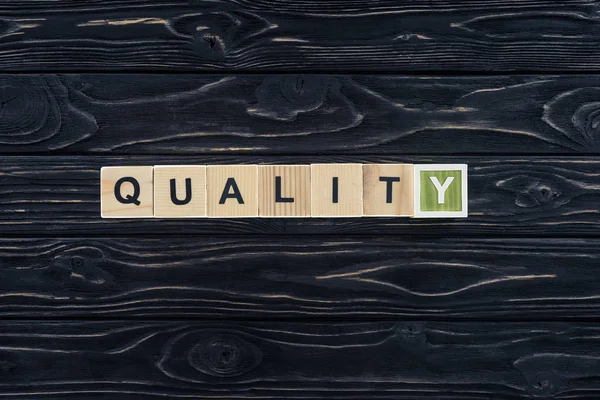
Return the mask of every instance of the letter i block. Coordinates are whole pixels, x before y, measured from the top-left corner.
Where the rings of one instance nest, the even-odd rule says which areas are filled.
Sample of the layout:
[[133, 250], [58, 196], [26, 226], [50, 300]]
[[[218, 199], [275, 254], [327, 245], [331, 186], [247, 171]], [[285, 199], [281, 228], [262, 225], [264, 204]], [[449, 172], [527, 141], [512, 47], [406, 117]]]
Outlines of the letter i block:
[[103, 167], [101, 170], [101, 214], [102, 218], [136, 218], [153, 217], [154, 213], [153, 206], [153, 166], [136, 166], [134, 167]]
[[207, 213], [206, 208], [206, 166], [154, 166], [154, 216], [160, 218], [160, 217], [173, 218], [181, 217], [185, 218], [202, 217], [206, 217]]
[[310, 176], [310, 165], [264, 165], [259, 167], [259, 217], [310, 217], [311, 213], [310, 203], [311, 199]]
[[207, 166], [207, 196], [208, 216], [213, 218], [246, 217], [258, 217], [258, 165], [224, 165], [220, 166]]
[[467, 175], [467, 165], [463, 164], [424, 164], [414, 166], [415, 178], [415, 189], [414, 196], [415, 210], [414, 217], [419, 218], [459, 218], [468, 216], [468, 198]]
[[311, 213], [312, 217], [359, 217], [363, 215], [363, 177], [362, 164], [311, 164]]
[[363, 169], [364, 193], [364, 216], [413, 216], [414, 208], [414, 172], [412, 164], [364, 164]]

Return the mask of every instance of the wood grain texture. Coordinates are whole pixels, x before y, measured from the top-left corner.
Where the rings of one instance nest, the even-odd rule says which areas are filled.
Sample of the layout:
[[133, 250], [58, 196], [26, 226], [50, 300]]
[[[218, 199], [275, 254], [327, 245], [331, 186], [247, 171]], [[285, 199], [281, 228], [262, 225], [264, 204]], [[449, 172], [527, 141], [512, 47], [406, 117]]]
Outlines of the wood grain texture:
[[[563, 158], [524, 157], [520, 158], [498, 157], [400, 157], [396, 156], [280, 157], [89, 157], [85, 156], [51, 157], [15, 157], [0, 157], [0, 234], [7, 235], [41, 234], [56, 235], [98, 235], [233, 234], [322, 234], [385, 235], [418, 234], [455, 236], [490, 234], [513, 235], [599, 235], [600, 223], [599, 160], [595, 157]], [[331, 163], [469, 163], [469, 203], [470, 217], [466, 219], [423, 220], [403, 218], [378, 218], [244, 219], [151, 220], [133, 219], [104, 220], [100, 219], [100, 170], [101, 166], [195, 164], [199, 165], [250, 164], [308, 164], [312, 162]]]
[[256, 235], [249, 238], [205, 238], [201, 237], [125, 238], [0, 239], [0, 317], [32, 318], [186, 317], [263, 319], [284, 318], [310, 318], [323, 321], [362, 318], [414, 318], [468, 320], [537, 320], [595, 318], [600, 310], [600, 239], [419, 239], [326, 237], [321, 239], [294, 236], [278, 238]]
[[589, 324], [549, 323], [443, 323], [421, 322], [333, 323], [189, 322], [106, 322], [24, 322], [3, 322], [0, 338], [1, 369], [3, 380], [0, 393], [7, 398], [28, 399], [93, 399], [108, 395], [111, 399], [182, 398], [206, 399], [225, 398], [284, 399], [365, 399], [518, 399], [529, 398], [590, 399], [600, 395], [600, 385], [597, 380], [600, 352], [599, 327]]
[[258, 217], [258, 165], [207, 165], [207, 182], [206, 186], [207, 206], [208, 217], [223, 217]]
[[363, 213], [363, 178], [362, 165], [354, 163], [329, 163], [323, 164], [315, 163], [311, 165], [311, 216], [331, 218], [336, 217], [362, 217]]
[[445, 77], [343, 75], [112, 75], [0, 75], [0, 154], [44, 153], [97, 154], [230, 154], [234, 153], [273, 154], [375, 153], [379, 154], [502, 153], [556, 154], [599, 153], [600, 137], [598, 120], [600, 77], [592, 75], [568, 76], [493, 76]]
[[406, 3], [388, 0], [375, 3], [355, 0], [350, 1], [228, 0], [205, 1], [195, 0], [172, 0], [160, 2], [123, 0], [78, 2], [43, 0], [22, 4], [4, 0], [0, 5], [0, 68], [5, 71], [76, 70], [80, 71], [165, 70], [172, 71], [259, 70], [428, 71], [450, 70], [457, 71], [596, 71], [600, 65], [598, 3], [591, 0], [551, 2], [535, 0], [451, 1], [412, 0]]
[[[259, 194], [259, 214], [260, 218], [271, 217], [310, 217], [311, 213], [311, 165], [261, 165], [259, 168], [259, 182], [258, 186]], [[277, 183], [279, 178], [279, 187]]]

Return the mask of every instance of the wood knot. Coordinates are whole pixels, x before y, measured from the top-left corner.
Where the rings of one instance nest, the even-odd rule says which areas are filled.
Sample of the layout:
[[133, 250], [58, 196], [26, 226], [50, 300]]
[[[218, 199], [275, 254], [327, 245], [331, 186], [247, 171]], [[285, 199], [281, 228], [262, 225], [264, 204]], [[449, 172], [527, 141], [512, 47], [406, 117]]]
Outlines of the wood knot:
[[395, 327], [395, 334], [396, 338], [406, 345], [405, 348], [414, 350], [421, 349], [428, 344], [427, 340], [427, 336], [425, 333], [425, 326], [421, 323], [409, 323], [407, 324], [400, 324]]
[[75, 290], [103, 290], [113, 285], [113, 276], [98, 265], [104, 263], [104, 255], [101, 250], [93, 247], [76, 247], [78, 248], [69, 249], [61, 253], [55, 257], [52, 264], [48, 269], [49, 277], [63, 286]]
[[224, 4], [207, 13], [188, 14], [173, 21], [172, 27], [179, 35], [191, 38], [195, 50], [203, 59], [218, 60], [224, 58], [232, 49], [242, 47], [251, 38], [255, 39], [260, 34], [275, 27], [263, 18], [250, 12], [237, 10]]
[[266, 77], [256, 92], [258, 104], [248, 109], [248, 113], [281, 121], [294, 121], [299, 114], [317, 110], [323, 107], [331, 90], [337, 92], [331, 95], [332, 100], [338, 96], [339, 83], [335, 78], [311, 75], [284, 75]]
[[552, 207], [557, 207], [566, 204], [572, 199], [565, 195], [563, 190], [559, 187], [557, 183], [549, 180], [528, 176], [519, 175], [514, 177], [509, 178], [497, 183], [496, 186], [502, 190], [510, 192], [515, 198], [515, 203], [518, 207], [525, 208], [537, 207], [549, 205]]
[[26, 146], [30, 151], [39, 148], [46, 151], [50, 148], [61, 148], [78, 141], [95, 133], [97, 129], [95, 121], [89, 114], [81, 112], [70, 103], [67, 89], [60, 82], [56, 77], [35, 77], [1, 76], [0, 81], [0, 144], [4, 145], [5, 150], [12, 147], [16, 150]]
[[532, 396], [548, 398], [553, 397], [566, 387], [570, 380], [584, 379], [597, 376], [598, 370], [598, 358], [591, 356], [583, 356], [570, 354], [556, 353], [542, 353], [538, 354], [527, 355], [518, 359], [514, 363], [514, 367], [523, 374], [527, 382], [526, 389]]
[[199, 371], [212, 376], [225, 377], [231, 377], [241, 375], [255, 368], [262, 361], [262, 353], [256, 346], [237, 336], [229, 334], [217, 334], [203, 339], [195, 345], [189, 355], [189, 361], [191, 365]]
[[574, 143], [574, 148], [593, 149], [598, 149], [600, 146], [600, 88], [596, 87], [589, 87], [575, 90], [560, 94], [545, 105], [543, 119], [546, 123], [563, 134]]
[[171, 339], [163, 349], [161, 358], [157, 363], [157, 367], [169, 377], [178, 379], [183, 381], [200, 383], [214, 381], [215, 378], [229, 378], [247, 374], [256, 369], [263, 359], [263, 353], [257, 346], [243, 337], [243, 333], [237, 331], [210, 329], [205, 330], [188, 330]]

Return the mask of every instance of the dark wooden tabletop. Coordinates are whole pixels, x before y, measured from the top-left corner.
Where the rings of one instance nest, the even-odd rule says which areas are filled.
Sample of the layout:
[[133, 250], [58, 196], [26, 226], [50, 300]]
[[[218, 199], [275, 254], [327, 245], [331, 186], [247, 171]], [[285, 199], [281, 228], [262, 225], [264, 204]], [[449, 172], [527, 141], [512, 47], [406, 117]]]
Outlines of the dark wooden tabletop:
[[[445, 399], [600, 398], [600, 74], [600, 2], [596, 0], [374, 0], [42, 0], [28, 1], [0, 0], [0, 397], [10, 399]], [[470, 218], [423, 220], [402, 218], [282, 219], [100, 219], [100, 170], [101, 166], [177, 164], [289, 164], [315, 162], [468, 163]]]

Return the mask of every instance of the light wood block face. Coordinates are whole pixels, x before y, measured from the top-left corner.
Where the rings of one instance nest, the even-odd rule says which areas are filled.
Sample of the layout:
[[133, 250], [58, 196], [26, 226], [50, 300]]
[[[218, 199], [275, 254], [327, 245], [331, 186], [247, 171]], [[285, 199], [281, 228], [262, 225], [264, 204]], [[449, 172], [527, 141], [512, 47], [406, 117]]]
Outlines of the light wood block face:
[[101, 214], [103, 218], [136, 218], [153, 217], [154, 213], [153, 206], [153, 166], [129, 166], [127, 167], [103, 167], [101, 170]]
[[207, 166], [207, 194], [208, 216], [217, 218], [220, 217], [258, 217], [258, 165], [224, 165], [222, 166]]
[[190, 218], [207, 216], [206, 205], [206, 166], [154, 166], [154, 216], [171, 218], [175, 217]]
[[360, 217], [363, 213], [363, 179], [362, 164], [311, 164], [311, 215], [314, 217]]
[[414, 168], [412, 164], [365, 164], [363, 167], [363, 186], [364, 190], [363, 197], [364, 206], [363, 207], [365, 216], [412, 216], [414, 211]]
[[259, 166], [259, 217], [309, 217], [311, 213], [310, 203], [311, 199], [310, 190], [310, 165], [274, 165], [272, 166]]

